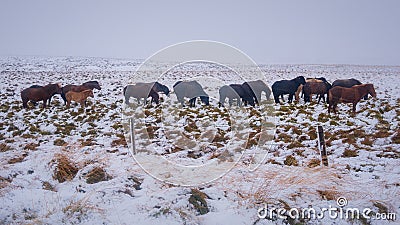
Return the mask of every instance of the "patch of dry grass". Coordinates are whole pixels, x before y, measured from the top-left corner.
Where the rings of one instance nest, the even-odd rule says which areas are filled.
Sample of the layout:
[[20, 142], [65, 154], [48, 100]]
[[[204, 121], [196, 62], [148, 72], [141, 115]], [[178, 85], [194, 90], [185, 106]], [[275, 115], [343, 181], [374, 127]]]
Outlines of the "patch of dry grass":
[[10, 146], [4, 143], [0, 143], [0, 152], [5, 152], [10, 150], [12, 148]]
[[75, 176], [79, 170], [75, 164], [71, 161], [69, 159], [66, 155], [61, 154], [57, 154], [50, 163], [54, 165], [55, 165], [55, 167], [53, 173], [53, 178], [57, 180], [61, 183], [72, 180]]
[[97, 183], [102, 181], [106, 181], [111, 179], [111, 176], [107, 174], [105, 170], [101, 167], [94, 167], [86, 176], [86, 183], [91, 184]]
[[197, 189], [191, 189], [191, 195], [189, 198], [189, 203], [193, 205], [193, 206], [200, 215], [208, 214], [209, 210], [208, 206], [206, 200], [209, 196]]
[[17, 156], [8, 160], [9, 165], [10, 164], [13, 164], [21, 162], [28, 156], [28, 153], [25, 152], [23, 153], [19, 156]]
[[29, 150], [33, 151], [37, 149], [38, 145], [39, 146], [41, 145], [37, 143], [32, 143], [34, 142], [30, 143], [29, 143], [25, 145], [24, 150]]
[[298, 166], [298, 162], [294, 156], [290, 155], [286, 157], [284, 161], [284, 164], [288, 166]]
[[59, 138], [55, 140], [54, 140], [53, 144], [57, 146], [64, 146], [68, 143], [63, 140], [64, 139]]
[[356, 150], [345, 149], [344, 152], [343, 152], [341, 157], [357, 157], [358, 155], [358, 151]]
[[321, 160], [317, 158], [314, 158], [312, 159], [308, 162], [307, 167], [311, 168], [319, 166], [321, 164]]

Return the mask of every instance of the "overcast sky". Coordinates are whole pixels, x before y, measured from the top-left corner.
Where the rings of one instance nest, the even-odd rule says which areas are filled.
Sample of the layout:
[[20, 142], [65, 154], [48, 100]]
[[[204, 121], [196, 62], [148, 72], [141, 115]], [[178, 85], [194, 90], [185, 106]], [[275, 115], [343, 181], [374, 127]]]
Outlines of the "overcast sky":
[[204, 0], [186, 1], [128, 1], [73, 0], [66, 1], [44, 0], [25, 1], [19, 0], [1, 0], [0, 5], [0, 55], [80, 56], [85, 56], [142, 59], [169, 45], [184, 41], [202, 39], [220, 41], [234, 46], [245, 52], [258, 63], [301, 64], [355, 64], [400, 65], [400, 0], [301, 0], [285, 1], [281, 0], [271, 1], [208, 1]]

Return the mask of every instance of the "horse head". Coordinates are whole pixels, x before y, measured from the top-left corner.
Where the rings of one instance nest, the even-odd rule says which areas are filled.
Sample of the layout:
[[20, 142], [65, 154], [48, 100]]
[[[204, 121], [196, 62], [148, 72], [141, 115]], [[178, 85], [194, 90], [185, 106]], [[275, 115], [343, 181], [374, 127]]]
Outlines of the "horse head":
[[101, 87], [98, 81], [89, 81], [82, 84], [83, 85], [89, 87], [93, 89], [94, 88], [100, 90], [101, 90]]
[[206, 105], [209, 105], [209, 97], [207, 96], [200, 96], [201, 101]]
[[305, 83], [306, 85], [306, 81], [304, 77], [304, 76], [299, 76], [295, 78], [296, 83], [304, 85]]
[[168, 87], [158, 82], [155, 82], [154, 86], [157, 92], [162, 92], [166, 95], [169, 96], [170, 91]]
[[62, 87], [61, 83], [57, 83], [55, 84], [48, 84], [50, 85], [54, 88], [51, 89], [54, 89], [55, 93], [60, 94], [62, 94]]
[[373, 84], [366, 84], [366, 85], [368, 89], [368, 94], [370, 94], [375, 100], [376, 98], [376, 92], [374, 87]]

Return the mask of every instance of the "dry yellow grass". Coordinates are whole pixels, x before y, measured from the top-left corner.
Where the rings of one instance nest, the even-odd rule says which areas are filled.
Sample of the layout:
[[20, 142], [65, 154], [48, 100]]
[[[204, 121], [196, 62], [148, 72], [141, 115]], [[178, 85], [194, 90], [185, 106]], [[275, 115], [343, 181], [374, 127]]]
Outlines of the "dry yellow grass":
[[68, 181], [73, 179], [79, 170], [75, 165], [74, 163], [70, 161], [66, 155], [62, 154], [56, 154], [54, 158], [50, 163], [54, 164], [55, 168], [53, 174], [53, 178], [57, 180], [61, 183]]

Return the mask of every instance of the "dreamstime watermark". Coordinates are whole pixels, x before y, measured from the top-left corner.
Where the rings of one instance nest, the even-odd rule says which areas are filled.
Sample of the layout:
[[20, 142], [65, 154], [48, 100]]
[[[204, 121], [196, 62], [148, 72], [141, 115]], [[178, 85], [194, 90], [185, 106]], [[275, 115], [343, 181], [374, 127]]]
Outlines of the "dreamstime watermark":
[[326, 218], [335, 219], [356, 219], [379, 220], [387, 220], [396, 221], [396, 213], [388, 212], [375, 212], [370, 208], [346, 207], [348, 203], [347, 199], [343, 197], [339, 197], [336, 202], [336, 206], [329, 205], [328, 207], [318, 208], [311, 207], [303, 208], [282, 208], [270, 207], [266, 204], [262, 207], [258, 209], [258, 213], [257, 214], [260, 219], [266, 219], [273, 220], [280, 219], [284, 220], [289, 219], [308, 219], [313, 220]]

